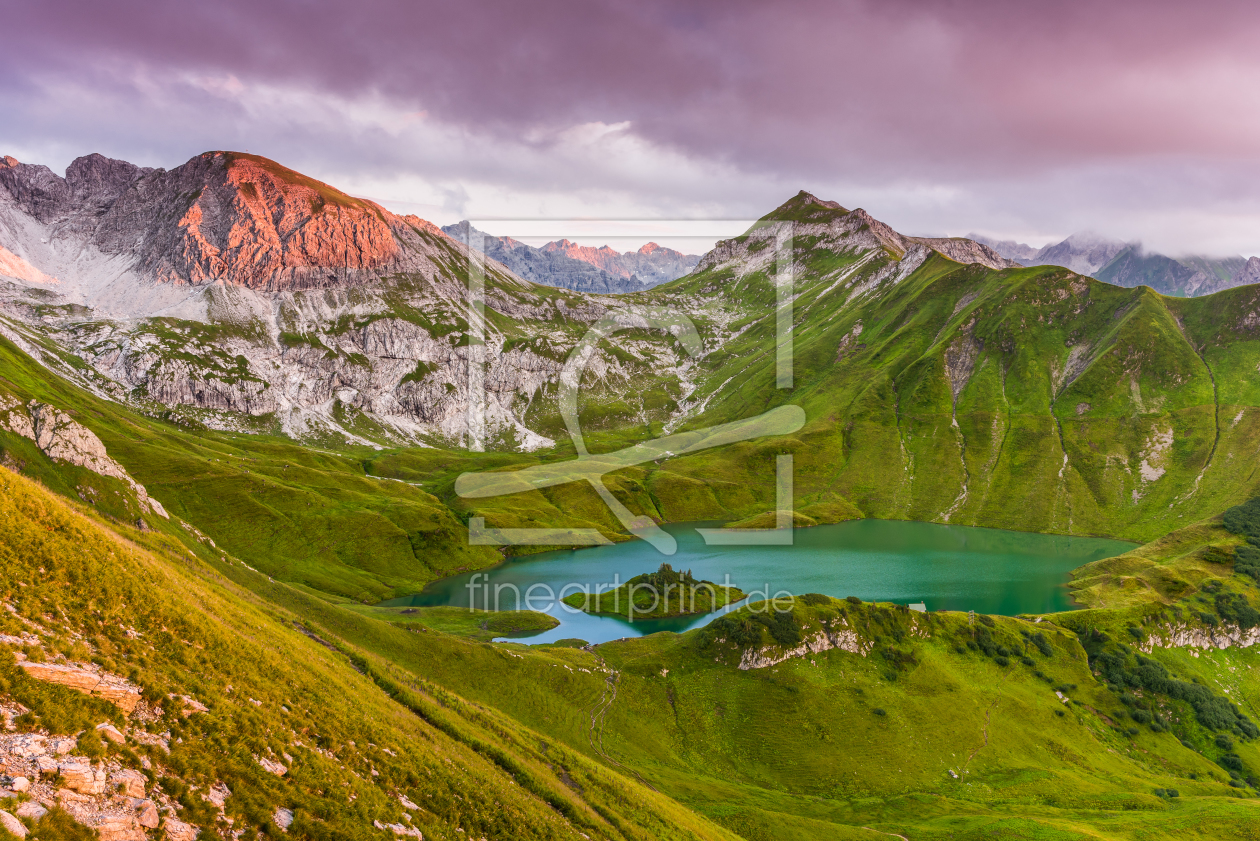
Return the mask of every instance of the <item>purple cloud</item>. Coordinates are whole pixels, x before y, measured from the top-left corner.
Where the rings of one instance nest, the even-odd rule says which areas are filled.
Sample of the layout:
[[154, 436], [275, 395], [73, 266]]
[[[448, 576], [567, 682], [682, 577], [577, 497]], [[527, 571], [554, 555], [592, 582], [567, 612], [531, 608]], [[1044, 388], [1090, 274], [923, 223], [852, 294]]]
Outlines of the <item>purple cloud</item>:
[[[483, 215], [492, 211], [494, 188], [522, 197], [584, 192], [581, 206], [688, 212], [758, 213], [802, 185], [852, 205], [857, 197], [891, 222], [927, 233], [975, 229], [1046, 238], [1088, 225], [1186, 247], [1260, 248], [1260, 234], [1245, 234], [1260, 216], [1251, 188], [1260, 153], [1260, 116], [1253, 91], [1260, 88], [1260, 11], [1248, 3], [1015, 3], [992, 0], [849, 2], [513, 2], [417, 3], [398, 0], [181, 3], [119, 2], [14, 3], [4, 14], [10, 42], [0, 59], [1, 104], [13, 119], [0, 141], [51, 156], [98, 150], [171, 166], [211, 144], [246, 147], [370, 186], [398, 172], [435, 186], [421, 201], [436, 207], [462, 191]], [[575, 153], [574, 127], [603, 126], [646, 150], [637, 176]], [[270, 102], [330, 104], [323, 125]], [[550, 200], [520, 198], [505, 213]]]

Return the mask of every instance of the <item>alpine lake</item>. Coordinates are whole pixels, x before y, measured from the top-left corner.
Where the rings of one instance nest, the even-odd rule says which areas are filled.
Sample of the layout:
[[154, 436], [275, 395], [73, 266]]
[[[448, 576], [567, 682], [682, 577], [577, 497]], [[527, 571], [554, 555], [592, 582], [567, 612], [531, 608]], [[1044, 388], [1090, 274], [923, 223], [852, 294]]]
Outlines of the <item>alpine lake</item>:
[[[679, 523], [662, 527], [677, 539], [677, 553], [667, 557], [642, 540], [575, 550], [561, 550], [510, 558], [496, 567], [437, 580], [421, 593], [384, 602], [387, 607], [444, 605], [508, 610], [531, 609], [548, 613], [560, 621], [559, 627], [515, 642], [539, 644], [574, 638], [596, 643], [665, 631], [681, 632], [705, 625], [723, 612], [782, 594], [820, 593], [839, 598], [855, 596], [867, 601], [925, 605], [929, 611], [956, 610], [999, 615], [1038, 614], [1070, 609], [1069, 572], [1079, 566], [1131, 550], [1136, 544], [1113, 539], [1052, 535], [920, 522], [867, 519], [794, 530], [791, 546], [708, 546], [695, 528], [718, 523]], [[594, 593], [658, 568], [662, 562], [717, 584], [736, 586], [749, 598], [714, 613], [647, 620], [585, 614], [558, 600], [588, 587]]]

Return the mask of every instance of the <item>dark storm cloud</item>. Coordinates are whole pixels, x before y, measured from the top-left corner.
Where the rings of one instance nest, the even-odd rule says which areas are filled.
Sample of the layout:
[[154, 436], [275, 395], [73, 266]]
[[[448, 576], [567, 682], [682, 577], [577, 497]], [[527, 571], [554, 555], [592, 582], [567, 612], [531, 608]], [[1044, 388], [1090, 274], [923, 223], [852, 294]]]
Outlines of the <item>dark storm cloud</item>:
[[[459, 177], [473, 163], [465, 153], [429, 147], [419, 154], [389, 141], [390, 129], [328, 126], [294, 128], [300, 117], [242, 103], [233, 88], [301, 91], [347, 103], [371, 101], [446, 127], [448, 143], [461, 136], [493, 158], [496, 143], [515, 150], [480, 164], [476, 175], [513, 187], [564, 178], [564, 161], [523, 174], [512, 167], [565, 147], [572, 126], [604, 123], [680, 158], [747, 176], [751, 201], [762, 202], [791, 183], [900, 190], [921, 198], [902, 200], [902, 218], [944, 230], [941, 207], [970, 208], [979, 218], [957, 224], [981, 226], [1004, 215], [1029, 230], [1068, 224], [1070, 196], [1103, 184], [1122, 190], [1106, 199], [1118, 215], [1152, 187], [1143, 176], [1167, 181], [1167, 194], [1252, 213], [1251, 190], [1232, 198], [1260, 158], [1260, 54], [1255, 52], [1260, 16], [1250, 4], [953, 2], [548, 2], [242, 2], [123, 2], [13, 3], [3, 18], [10, 37], [0, 60], [6, 86], [0, 100], [23, 126], [10, 127], [4, 141], [141, 149], [152, 155], [200, 152], [192, 143], [268, 146], [299, 155], [299, 134], [311, 160], [356, 159], [367, 169], [405, 166], [412, 155], [418, 175]], [[1004, 207], [975, 198], [978, 189], [1001, 197], [1037, 189], [1044, 208]], [[720, 206], [731, 201], [731, 183], [716, 179], [710, 197]], [[572, 163], [575, 182], [600, 173]], [[643, 171], [643, 192], [660, 189], [651, 171]], [[631, 177], [608, 188], [634, 191]]]

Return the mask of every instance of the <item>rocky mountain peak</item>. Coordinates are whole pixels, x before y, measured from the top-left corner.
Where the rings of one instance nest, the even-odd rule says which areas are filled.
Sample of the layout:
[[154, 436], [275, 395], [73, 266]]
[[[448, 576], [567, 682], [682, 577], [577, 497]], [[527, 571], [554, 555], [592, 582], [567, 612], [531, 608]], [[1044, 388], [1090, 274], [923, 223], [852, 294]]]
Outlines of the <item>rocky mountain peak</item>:
[[68, 187], [76, 196], [83, 197], [117, 196], [136, 178], [153, 171], [151, 168], [143, 168], [122, 160], [108, 158], [98, 153], [95, 153], [75, 159], [67, 168], [65, 179]]
[[1251, 256], [1244, 264], [1242, 268], [1234, 277], [1235, 285], [1243, 285], [1260, 283], [1260, 257]]
[[[45, 243], [63, 240], [124, 265], [142, 281], [195, 285], [218, 282], [264, 290], [304, 289], [359, 282], [387, 272], [413, 271], [428, 265], [423, 238], [443, 235], [424, 219], [397, 217], [374, 203], [353, 196], [260, 156], [224, 151], [206, 152], [171, 170], [145, 168], [94, 153], [74, 160], [62, 179], [46, 167], [23, 164], [8, 156], [0, 167], [0, 184], [19, 210], [48, 228], [39, 235]], [[20, 256], [39, 267], [38, 244]]]

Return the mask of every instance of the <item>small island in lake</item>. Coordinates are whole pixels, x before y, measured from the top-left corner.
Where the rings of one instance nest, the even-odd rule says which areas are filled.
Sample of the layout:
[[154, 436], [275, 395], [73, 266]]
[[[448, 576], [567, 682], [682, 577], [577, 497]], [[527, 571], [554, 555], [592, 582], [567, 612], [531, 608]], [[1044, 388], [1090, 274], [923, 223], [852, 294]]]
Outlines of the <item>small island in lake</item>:
[[683, 615], [708, 613], [746, 598], [746, 594], [737, 588], [719, 585], [709, 581], [695, 579], [690, 571], [675, 571], [669, 563], [663, 563], [657, 571], [636, 576], [615, 589], [592, 593], [577, 593], [562, 599], [565, 604], [593, 614], [613, 614], [632, 620], [636, 618], [664, 618]]

